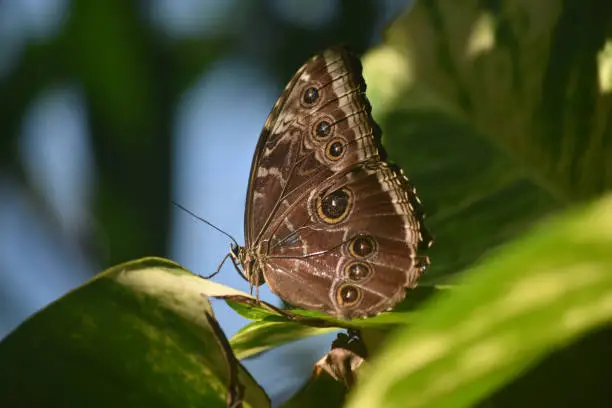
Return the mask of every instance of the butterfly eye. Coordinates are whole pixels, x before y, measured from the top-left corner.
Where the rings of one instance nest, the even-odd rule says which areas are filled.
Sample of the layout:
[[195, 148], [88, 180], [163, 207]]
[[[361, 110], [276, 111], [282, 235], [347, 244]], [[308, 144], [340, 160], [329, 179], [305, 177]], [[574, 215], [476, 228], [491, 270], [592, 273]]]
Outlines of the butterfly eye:
[[329, 224], [335, 224], [345, 219], [349, 213], [352, 203], [352, 193], [346, 188], [342, 188], [326, 195], [322, 197], [320, 195], [317, 199], [316, 205], [317, 213], [320, 219]]
[[360, 281], [365, 279], [371, 275], [372, 271], [371, 267], [367, 263], [359, 262], [354, 262], [347, 265], [345, 269], [345, 275], [352, 281]]
[[337, 292], [337, 298], [338, 304], [344, 307], [350, 307], [356, 305], [361, 299], [361, 290], [358, 288], [352, 285], [345, 284], [340, 287]]
[[328, 144], [326, 148], [326, 156], [331, 160], [336, 161], [340, 159], [343, 155], [345, 151], [345, 145], [342, 139], [337, 138], [331, 140]]
[[370, 256], [375, 253], [377, 244], [375, 240], [371, 236], [361, 235], [352, 240], [349, 245], [349, 251], [351, 255], [357, 258], [365, 258]]
[[309, 106], [313, 105], [317, 101], [319, 97], [319, 93], [317, 88], [313, 87], [308, 87], [304, 92], [303, 97], [302, 99], [305, 105]]
[[314, 136], [316, 139], [323, 140], [328, 138], [332, 133], [333, 128], [332, 126], [328, 120], [321, 120], [315, 124], [313, 128], [314, 132]]

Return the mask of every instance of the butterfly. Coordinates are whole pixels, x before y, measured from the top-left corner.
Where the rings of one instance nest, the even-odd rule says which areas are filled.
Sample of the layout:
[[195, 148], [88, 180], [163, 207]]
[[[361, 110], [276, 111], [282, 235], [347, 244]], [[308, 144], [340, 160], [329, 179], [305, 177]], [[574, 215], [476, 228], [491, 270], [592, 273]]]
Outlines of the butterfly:
[[423, 222], [424, 213], [415, 189], [399, 168], [386, 162], [386, 154], [381, 143], [381, 132], [372, 117], [359, 58], [345, 47], [333, 47], [310, 59], [294, 75], [269, 114], [255, 149], [248, 186], [245, 213], [245, 246], [232, 244], [229, 256], [240, 273], [255, 287], [267, 283], [272, 292], [293, 306], [323, 312], [341, 318], [369, 317], [391, 308], [404, 299], [407, 288], [412, 288], [430, 263], [428, 258], [417, 253], [431, 245], [432, 239]]

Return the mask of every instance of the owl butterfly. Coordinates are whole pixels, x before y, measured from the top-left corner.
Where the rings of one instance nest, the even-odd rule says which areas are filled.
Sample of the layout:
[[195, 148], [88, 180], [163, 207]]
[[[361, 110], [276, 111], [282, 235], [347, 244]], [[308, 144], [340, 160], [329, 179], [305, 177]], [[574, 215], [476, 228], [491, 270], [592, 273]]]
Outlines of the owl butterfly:
[[268, 117], [255, 150], [248, 187], [245, 214], [246, 246], [232, 245], [230, 255], [236, 267], [253, 287], [267, 282], [271, 290], [288, 303], [306, 309], [320, 311], [342, 318], [368, 317], [392, 308], [405, 297], [406, 288], [412, 288], [430, 263], [428, 257], [417, 255], [417, 250], [426, 248], [433, 242], [423, 224], [423, 211], [415, 190], [400, 169], [385, 162], [385, 154], [380, 141], [380, 131], [372, 117], [360, 60], [345, 48], [337, 47], [328, 50], [306, 62], [292, 78]]

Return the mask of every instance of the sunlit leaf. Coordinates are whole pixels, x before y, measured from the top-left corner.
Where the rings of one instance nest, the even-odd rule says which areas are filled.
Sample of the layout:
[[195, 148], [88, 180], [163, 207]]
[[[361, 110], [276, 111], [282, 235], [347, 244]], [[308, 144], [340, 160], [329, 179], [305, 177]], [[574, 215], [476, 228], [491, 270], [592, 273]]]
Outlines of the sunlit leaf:
[[299, 323], [283, 321], [270, 321], [262, 320], [253, 322], [245, 326], [231, 338], [231, 344], [236, 356], [241, 359], [250, 357], [268, 350], [290, 342], [317, 335], [339, 330], [333, 327], [321, 328], [309, 326]]
[[216, 322], [209, 301], [203, 294], [233, 293], [230, 289], [200, 278], [172, 262], [157, 258], [146, 258], [117, 266], [99, 275], [81, 287], [74, 290], [31, 317], [0, 343], [0, 406], [36, 406], [49, 405], [78, 407], [139, 406], [161, 407], [176, 406], [225, 406], [228, 400], [244, 397], [245, 406], [260, 407], [269, 405], [268, 397], [236, 360]]
[[[612, 322], [612, 218], [612, 195], [583, 210], [572, 212], [561, 219], [547, 222], [528, 236], [501, 250], [465, 275], [464, 285], [425, 307], [410, 326], [397, 331], [388, 341], [386, 349], [371, 362], [361, 387], [352, 396], [349, 407], [405, 407], [408, 400], [415, 407], [451, 406], [455, 407], [472, 406], [504, 384], [519, 376], [554, 350], [564, 347], [595, 328]], [[540, 393], [558, 393], [554, 383]], [[589, 369], [579, 365], [567, 369], [577, 371]], [[604, 396], [608, 389], [599, 390]]]

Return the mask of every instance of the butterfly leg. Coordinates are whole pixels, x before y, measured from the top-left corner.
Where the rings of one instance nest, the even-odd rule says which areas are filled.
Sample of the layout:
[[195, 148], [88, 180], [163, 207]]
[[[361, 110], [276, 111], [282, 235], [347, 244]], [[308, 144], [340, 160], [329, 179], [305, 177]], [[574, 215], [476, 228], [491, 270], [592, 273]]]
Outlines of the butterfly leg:
[[257, 302], [259, 302], [259, 285], [256, 285], [252, 282], [250, 282], [250, 290], [249, 292], [252, 297], [253, 293], [253, 288], [255, 288], [255, 297]]
[[254, 279], [253, 280], [252, 283], [253, 285], [254, 283], [256, 287], [255, 289], [256, 295], [256, 299], [259, 303], [259, 286], [261, 285], [255, 283], [255, 279], [257, 279], [258, 282], [259, 280], [259, 274], [262, 269], [262, 266], [260, 261], [258, 259], [257, 263], [259, 267], [260, 268], [256, 269], [257, 272], [258, 273], [253, 275]]
[[255, 296], [258, 303], [259, 301], [259, 286], [261, 285], [260, 272], [263, 268], [261, 260], [257, 259], [255, 263], [256, 267], [252, 269], [249, 277], [250, 289], [251, 296], [253, 292], [253, 288], [255, 285]]
[[199, 275], [204, 279], [210, 279], [220, 272], [221, 269], [223, 265], [227, 259], [231, 254], [232, 253], [227, 253], [217, 268], [216, 271], [211, 274], [207, 276], [203, 276]]

